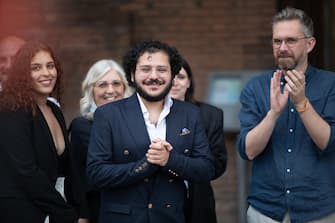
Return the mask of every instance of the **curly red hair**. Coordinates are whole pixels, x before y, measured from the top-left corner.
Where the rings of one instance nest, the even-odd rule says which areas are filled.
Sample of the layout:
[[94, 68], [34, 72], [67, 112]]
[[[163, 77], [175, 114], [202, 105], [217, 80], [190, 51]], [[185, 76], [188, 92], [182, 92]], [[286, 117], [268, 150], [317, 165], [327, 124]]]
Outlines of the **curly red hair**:
[[24, 109], [28, 111], [35, 111], [36, 103], [32, 86], [31, 67], [31, 63], [32, 59], [38, 52], [43, 51], [48, 52], [54, 61], [56, 67], [57, 73], [57, 78], [55, 86], [50, 96], [54, 97], [61, 103], [61, 96], [62, 86], [61, 84], [63, 76], [63, 73], [58, 60], [50, 47], [44, 43], [40, 41], [32, 41], [28, 42], [22, 46], [15, 56], [11, 69], [9, 73], [8, 78], [3, 84], [3, 90], [0, 94], [0, 109], [3, 110], [15, 111], [19, 109]]

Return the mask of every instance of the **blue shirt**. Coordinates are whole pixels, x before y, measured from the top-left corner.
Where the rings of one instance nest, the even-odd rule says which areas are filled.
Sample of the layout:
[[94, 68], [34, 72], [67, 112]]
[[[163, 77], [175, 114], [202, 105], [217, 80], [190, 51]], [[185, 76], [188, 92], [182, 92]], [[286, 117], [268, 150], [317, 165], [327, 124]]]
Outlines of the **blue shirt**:
[[[278, 221], [282, 220], [286, 212], [288, 212], [292, 223], [300, 223], [319, 218], [327, 215], [335, 211], [335, 77], [334, 73], [322, 70], [309, 66], [306, 72], [306, 95], [315, 111], [331, 126], [330, 140], [326, 148], [323, 152], [315, 145], [303, 124], [299, 114], [289, 99], [286, 107], [278, 119], [266, 148], [253, 161], [251, 185], [248, 201], [253, 207], [265, 215]], [[242, 105], [239, 116], [241, 127], [238, 143], [239, 152], [242, 158], [247, 159], [245, 148], [246, 135], [251, 130], [265, 117], [270, 108], [270, 82], [273, 72], [268, 72], [251, 79], [241, 93], [240, 100]], [[280, 85], [284, 86], [283, 80]]]

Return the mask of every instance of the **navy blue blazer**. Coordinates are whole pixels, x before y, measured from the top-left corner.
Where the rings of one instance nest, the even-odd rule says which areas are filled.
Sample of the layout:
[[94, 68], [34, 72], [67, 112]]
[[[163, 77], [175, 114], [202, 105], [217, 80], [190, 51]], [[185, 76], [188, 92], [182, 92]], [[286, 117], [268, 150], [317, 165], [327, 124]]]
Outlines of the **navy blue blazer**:
[[148, 163], [145, 156], [150, 144], [150, 140], [137, 96], [135, 94], [129, 98], [101, 106], [96, 110], [90, 140], [87, 161], [87, 171], [89, 183], [102, 190], [100, 216], [100, 222], [133, 223], [159, 222], [164, 223], [184, 223], [184, 204], [187, 191], [183, 180], [198, 182], [211, 180], [214, 175], [214, 167], [213, 160], [210, 154], [208, 141], [200, 117], [199, 108], [189, 103], [174, 100], [169, 114], [166, 119], [166, 139], [173, 147], [166, 166], [162, 167]]

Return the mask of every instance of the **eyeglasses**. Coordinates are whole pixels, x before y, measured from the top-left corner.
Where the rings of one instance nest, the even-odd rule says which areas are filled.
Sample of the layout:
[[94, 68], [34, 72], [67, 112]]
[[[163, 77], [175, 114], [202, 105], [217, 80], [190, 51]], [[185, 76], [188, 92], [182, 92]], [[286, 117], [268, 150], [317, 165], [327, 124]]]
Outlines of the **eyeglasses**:
[[169, 68], [166, 66], [158, 66], [154, 67], [145, 65], [144, 66], [140, 66], [140, 67], [135, 70], [137, 70], [142, 73], [145, 74], [151, 74], [154, 69], [156, 73], [156, 74], [160, 74], [163, 75], [168, 73], [169, 72]]
[[311, 37], [292, 38], [291, 36], [291, 38], [281, 39], [273, 39], [272, 42], [272, 46], [275, 48], [280, 48], [283, 42], [284, 43], [285, 43], [287, 47], [291, 48], [295, 47], [299, 40], [301, 40], [306, 39]]
[[97, 82], [93, 85], [96, 87], [100, 89], [107, 89], [110, 85], [114, 88], [117, 88], [122, 86], [123, 85], [121, 81], [114, 81], [110, 82], [104, 81], [100, 81], [98, 82]]

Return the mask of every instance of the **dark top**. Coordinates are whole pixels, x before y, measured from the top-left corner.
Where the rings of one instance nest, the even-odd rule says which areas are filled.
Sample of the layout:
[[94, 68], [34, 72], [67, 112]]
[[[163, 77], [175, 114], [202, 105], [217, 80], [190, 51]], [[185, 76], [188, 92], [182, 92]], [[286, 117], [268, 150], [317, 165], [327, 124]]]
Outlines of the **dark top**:
[[185, 185], [183, 180], [202, 182], [208, 182], [214, 177], [214, 167], [212, 157], [209, 150], [209, 144], [200, 117], [199, 108], [191, 104], [175, 100], [166, 119], [166, 139], [172, 146], [167, 164], [163, 167], [148, 163], [145, 156], [150, 144], [150, 140], [137, 96], [136, 94], [128, 98], [100, 106], [95, 112], [87, 159], [87, 170], [89, 183], [102, 190], [100, 214], [99, 219], [100, 223], [122, 223], [145, 223], [149, 222], [172, 223], [184, 223]]
[[[262, 213], [278, 221], [282, 220], [286, 212], [289, 212], [292, 223], [301, 223], [325, 216], [335, 211], [335, 104], [335, 74], [309, 66], [306, 72], [306, 95], [314, 109], [331, 127], [329, 143], [324, 151], [320, 150], [313, 142], [302, 122], [298, 113], [290, 100], [277, 121], [270, 139], [264, 151], [253, 160], [251, 187], [248, 202], [256, 209]], [[270, 82], [273, 72], [269, 72], [252, 79], [242, 92], [240, 98], [242, 106], [239, 117], [241, 124], [241, 129], [238, 144], [239, 152], [243, 158], [247, 159], [245, 151], [245, 141], [247, 133], [257, 125], [266, 115], [270, 108]]]
[[71, 123], [69, 131], [71, 136], [71, 147], [73, 150], [74, 157], [75, 159], [79, 177], [81, 181], [81, 185], [83, 185], [85, 190], [86, 196], [90, 211], [90, 223], [98, 223], [98, 218], [100, 203], [100, 192], [93, 190], [88, 186], [86, 174], [86, 167], [87, 153], [89, 141], [90, 134], [93, 122], [93, 121], [83, 117], [76, 117]]
[[[63, 132], [66, 148], [59, 158], [47, 123], [41, 111], [37, 106], [35, 116], [32, 116], [31, 112], [20, 111], [14, 112], [0, 112], [0, 150], [1, 154], [0, 159], [0, 174], [1, 178], [0, 189], [0, 206], [2, 210], [6, 210], [6, 214], [2, 211], [0, 211], [1, 222], [38, 222], [44, 222], [45, 216], [49, 214], [51, 222], [59, 223], [76, 222], [78, 216], [83, 217], [87, 216], [87, 210], [86, 205], [83, 201], [83, 193], [81, 193], [79, 182], [76, 178], [74, 166], [69, 148], [69, 143], [64, 118], [59, 108], [51, 102], [48, 102]], [[54, 185], [58, 176], [65, 176], [65, 194], [68, 202], [66, 202], [56, 190]]]
[[[215, 168], [215, 175], [213, 179], [215, 179], [222, 175], [225, 172], [227, 163], [227, 153], [225, 144], [223, 126], [224, 126], [223, 115], [223, 111], [218, 108], [208, 104], [200, 102], [194, 103], [199, 106], [202, 120], [205, 127], [206, 134], [208, 138], [210, 146], [210, 150], [214, 160]], [[188, 216], [187, 222], [196, 223], [201, 223], [205, 222], [210, 223], [217, 223], [215, 208], [215, 199], [213, 190], [210, 182], [198, 183], [189, 182], [189, 211], [187, 208], [186, 212]]]

